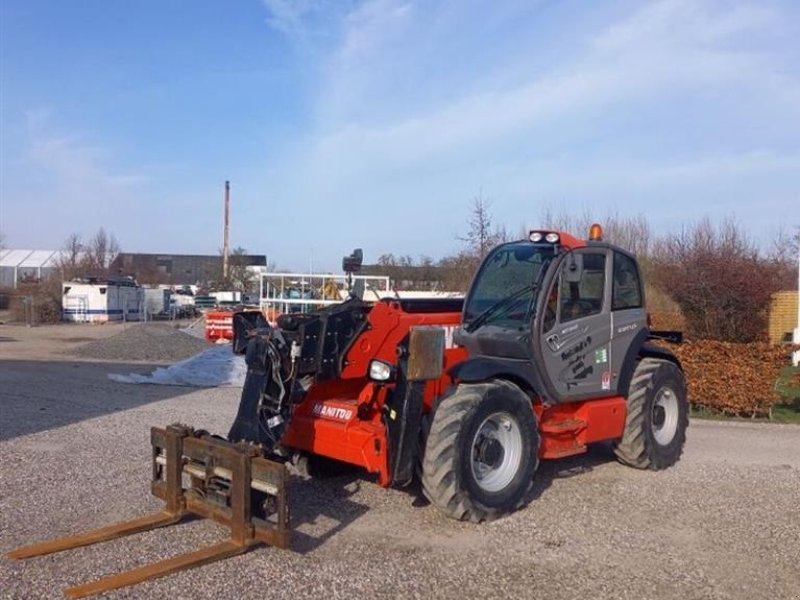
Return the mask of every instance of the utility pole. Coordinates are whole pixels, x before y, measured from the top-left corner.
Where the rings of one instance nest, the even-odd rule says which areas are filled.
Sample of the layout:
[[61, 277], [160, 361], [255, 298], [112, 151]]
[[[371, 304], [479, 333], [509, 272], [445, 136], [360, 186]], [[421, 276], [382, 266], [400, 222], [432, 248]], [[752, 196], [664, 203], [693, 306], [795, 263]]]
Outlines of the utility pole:
[[226, 179], [225, 183], [224, 200], [224, 220], [223, 243], [223, 279], [226, 283], [228, 279], [229, 261], [229, 215], [230, 193], [230, 183]]

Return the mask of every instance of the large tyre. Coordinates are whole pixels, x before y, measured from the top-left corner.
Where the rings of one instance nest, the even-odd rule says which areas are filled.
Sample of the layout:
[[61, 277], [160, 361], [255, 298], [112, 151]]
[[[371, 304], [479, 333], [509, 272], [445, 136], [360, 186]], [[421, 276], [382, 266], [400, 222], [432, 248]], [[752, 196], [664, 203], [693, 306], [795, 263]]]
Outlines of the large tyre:
[[685, 443], [689, 409], [684, 376], [679, 367], [671, 361], [651, 358], [644, 358], [639, 361], [631, 381], [627, 403], [627, 418], [623, 436], [614, 449], [620, 462], [636, 468], [658, 470], [671, 466], [679, 460]]
[[531, 401], [517, 385], [502, 380], [479, 384], [460, 384], [437, 405], [427, 437], [422, 467], [423, 490], [427, 498], [447, 515], [455, 519], [476, 522], [492, 520], [521, 506], [532, 483], [533, 475], [538, 465], [539, 435]]
[[[430, 411], [422, 415], [420, 426], [420, 434], [418, 440], [418, 459], [415, 466], [415, 472], [418, 480], [422, 483], [423, 475], [423, 468], [425, 451], [426, 445], [435, 411], [435, 405]], [[426, 495], [423, 488], [423, 494]]]

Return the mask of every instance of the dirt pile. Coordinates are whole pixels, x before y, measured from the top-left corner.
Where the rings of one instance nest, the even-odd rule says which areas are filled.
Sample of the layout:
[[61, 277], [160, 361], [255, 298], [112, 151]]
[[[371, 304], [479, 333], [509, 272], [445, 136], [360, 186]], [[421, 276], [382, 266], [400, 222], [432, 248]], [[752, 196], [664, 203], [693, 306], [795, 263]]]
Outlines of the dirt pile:
[[84, 358], [94, 358], [106, 360], [172, 362], [185, 359], [207, 349], [210, 345], [204, 340], [187, 334], [169, 324], [143, 323], [127, 325], [123, 331], [105, 339], [95, 340], [72, 351], [71, 354]]

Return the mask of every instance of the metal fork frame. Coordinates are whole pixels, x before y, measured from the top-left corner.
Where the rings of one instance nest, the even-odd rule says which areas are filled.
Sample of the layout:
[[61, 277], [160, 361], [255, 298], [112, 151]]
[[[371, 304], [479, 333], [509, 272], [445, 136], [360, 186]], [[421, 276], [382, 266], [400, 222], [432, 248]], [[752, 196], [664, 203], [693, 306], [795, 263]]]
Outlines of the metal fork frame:
[[[288, 474], [283, 464], [260, 457], [258, 449], [250, 444], [233, 444], [196, 432], [189, 427], [175, 424], [164, 428], [151, 428], [152, 472], [151, 492], [166, 502], [163, 511], [82, 533], [22, 547], [7, 554], [7, 558], [24, 559], [93, 544], [178, 523], [191, 514], [213, 520], [229, 528], [231, 537], [227, 541], [66, 589], [63, 593], [72, 598], [80, 598], [131, 585], [243, 553], [253, 546], [264, 543], [285, 549], [290, 547], [291, 533], [288, 503]], [[275, 523], [253, 517], [251, 507], [251, 487], [270, 490], [276, 501]], [[206, 501], [202, 492], [204, 482], [222, 472], [230, 481], [230, 506], [221, 506]], [[205, 464], [205, 474], [191, 468], [192, 464]], [[184, 488], [183, 479], [187, 478], [192, 484]]]

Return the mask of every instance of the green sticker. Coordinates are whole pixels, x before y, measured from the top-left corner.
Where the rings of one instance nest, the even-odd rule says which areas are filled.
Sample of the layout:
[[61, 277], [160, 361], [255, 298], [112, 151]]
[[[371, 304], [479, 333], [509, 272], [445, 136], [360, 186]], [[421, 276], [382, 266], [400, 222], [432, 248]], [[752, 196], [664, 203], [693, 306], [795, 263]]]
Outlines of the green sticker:
[[597, 364], [608, 363], [607, 351], [604, 347], [603, 349], [595, 350], [595, 363]]

